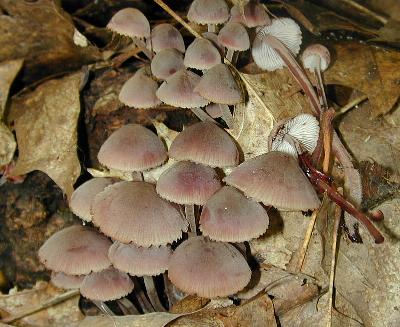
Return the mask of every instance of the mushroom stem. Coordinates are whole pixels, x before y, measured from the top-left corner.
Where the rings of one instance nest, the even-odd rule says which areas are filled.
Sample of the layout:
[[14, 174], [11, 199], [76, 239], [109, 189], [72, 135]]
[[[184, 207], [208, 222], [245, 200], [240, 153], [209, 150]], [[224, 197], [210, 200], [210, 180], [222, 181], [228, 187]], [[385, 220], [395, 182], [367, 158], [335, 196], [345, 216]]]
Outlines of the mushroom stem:
[[147, 58], [151, 61], [153, 57], [153, 53], [148, 49], [146, 43], [143, 41], [137, 38], [132, 38], [132, 42], [144, 53]]
[[196, 221], [194, 209], [194, 205], [190, 205], [186, 204], [185, 207], [185, 214], [186, 218], [189, 223], [192, 234], [193, 232], [196, 236], [197, 232]]
[[231, 62], [232, 62], [233, 54], [234, 54], [234, 50], [230, 49], [227, 49], [226, 56], [225, 55], [226, 59], [227, 59]]
[[102, 313], [106, 315], [113, 316], [115, 315], [113, 311], [102, 301], [94, 300], [92, 300], [92, 303], [96, 305], [96, 306]]
[[222, 118], [231, 130], [234, 126], [234, 120], [231, 112], [230, 111], [228, 106], [222, 105], [220, 106], [222, 113]]
[[143, 276], [144, 283], [151, 303], [156, 311], [159, 312], [164, 312], [166, 311], [164, 307], [161, 303], [158, 296], [155, 286], [154, 281], [152, 276]]
[[[140, 287], [137, 289], [135, 285], [135, 290], [137, 290], [136, 295], [137, 300], [143, 312], [143, 313], [147, 313], [154, 312], [154, 308], [152, 306], [149, 302], [142, 288]], [[136, 283], [135, 284], [136, 286]], [[138, 284], [139, 286], [139, 283]]]
[[316, 83], [317, 93], [320, 100], [320, 104], [323, 110], [327, 110], [328, 109], [328, 105], [324, 87], [321, 70], [320, 67], [320, 58], [318, 58], [319, 62], [318, 67], [314, 70], [314, 74], [316, 79]]
[[216, 25], [214, 24], [208, 24], [208, 32], [210, 32], [215, 33], [216, 31]]
[[197, 108], [190, 108], [190, 109], [196, 116], [197, 117], [202, 121], [210, 121], [214, 123], [216, 123], [216, 121], [212, 118], [205, 112], [200, 108], [196, 107]]
[[133, 315], [137, 315], [141, 314], [139, 312], [133, 303], [126, 298], [122, 298], [117, 300], [117, 303], [119, 307], [124, 314], [124, 315], [128, 315], [133, 314]]

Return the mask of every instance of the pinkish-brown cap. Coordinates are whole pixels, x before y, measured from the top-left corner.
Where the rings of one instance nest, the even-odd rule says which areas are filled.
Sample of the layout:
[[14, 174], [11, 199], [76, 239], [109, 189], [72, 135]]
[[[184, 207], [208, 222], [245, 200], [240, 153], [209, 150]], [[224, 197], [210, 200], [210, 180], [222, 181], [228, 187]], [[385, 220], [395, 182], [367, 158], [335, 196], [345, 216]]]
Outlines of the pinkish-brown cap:
[[89, 222], [91, 221], [91, 204], [95, 195], [102, 191], [105, 187], [112, 184], [113, 180], [110, 178], [94, 178], [79, 186], [72, 194], [69, 202], [69, 206], [72, 212], [83, 220]]
[[166, 149], [164, 145], [157, 135], [148, 129], [138, 124], [129, 124], [123, 126], [111, 134], [101, 147], [98, 154], [98, 158], [99, 162], [109, 168], [116, 169], [123, 171], [142, 171], [159, 166], [167, 159]]
[[59, 288], [66, 289], [76, 289], [80, 288], [80, 286], [85, 276], [86, 275], [68, 275], [62, 272], [54, 272], [54, 270], [51, 274], [51, 283], [55, 286]]
[[311, 71], [317, 71], [315, 70], [325, 71], [328, 67], [330, 63], [330, 52], [326, 47], [321, 44], [314, 44], [307, 47], [304, 51], [301, 57], [304, 68], [305, 68]]
[[183, 54], [185, 51], [185, 46], [183, 38], [181, 34], [173, 25], [167, 23], [163, 23], [154, 27], [151, 32], [152, 47], [155, 53], [157, 53], [165, 49], [175, 49]]
[[107, 26], [107, 28], [119, 34], [127, 36], [133, 38], [146, 38], [150, 36], [150, 26], [149, 22], [142, 12], [137, 9], [133, 8], [124, 8], [116, 13], [111, 19]]
[[299, 166], [296, 159], [292, 156], [288, 154], [276, 151], [272, 151], [246, 161], [234, 169], [231, 174], [225, 177], [224, 180], [227, 184], [235, 187], [245, 193], [245, 195], [265, 204], [266, 205], [271, 205], [281, 210], [300, 210], [304, 211], [319, 208], [320, 201], [313, 187]]
[[132, 244], [124, 244], [117, 241], [109, 248], [109, 257], [114, 267], [131, 275], [136, 276], [154, 276], [163, 273], [168, 269], [169, 261], [172, 252], [171, 248], [167, 246], [153, 247], [146, 248], [144, 247], [138, 247]]
[[156, 191], [161, 197], [175, 203], [193, 205], [204, 205], [207, 200], [218, 190], [221, 188], [221, 183], [217, 173], [213, 168], [192, 162], [188, 161], [180, 161], [171, 166], [170, 168], [162, 173], [157, 182]]
[[100, 271], [112, 265], [108, 258], [108, 250], [111, 245], [111, 241], [105, 236], [99, 233], [94, 229], [82, 226], [75, 225], [63, 229], [52, 235], [40, 248], [38, 252], [40, 262], [44, 264], [47, 268], [57, 272], [63, 272], [70, 275], [76, 275], [87, 274], [93, 271]]
[[210, 239], [225, 242], [243, 242], [260, 236], [267, 230], [269, 223], [269, 218], [264, 208], [258, 203], [247, 198], [235, 188], [229, 186], [225, 186], [211, 197], [204, 206], [200, 218], [200, 229], [205, 237], [207, 235]]
[[229, 19], [229, 8], [224, 0], [194, 0], [191, 5], [188, 12], [187, 16], [188, 20], [195, 23], [204, 25], [207, 24], [221, 24], [225, 22]]
[[237, 104], [242, 100], [241, 91], [232, 74], [229, 68], [225, 64], [221, 63], [212, 67], [212, 68], [208, 70], [194, 89], [194, 92], [196, 92], [206, 99], [213, 102], [217, 103], [221, 103], [231, 105]]
[[201, 236], [190, 238], [179, 245], [171, 257], [169, 266], [168, 277], [176, 287], [185, 292], [191, 294], [196, 294], [201, 297], [212, 298], [229, 296], [243, 289], [249, 282], [251, 278], [251, 272], [250, 268], [242, 254], [234, 247], [227, 243], [210, 241], [210, 240]]
[[239, 7], [235, 5], [231, 9], [230, 14], [231, 16], [229, 21], [232, 22], [242, 23], [244, 25], [249, 28], [260, 26], [269, 25], [271, 21], [267, 13], [261, 4], [257, 1], [249, 1], [244, 7], [242, 13]]
[[[226, 113], [229, 109], [228, 105], [224, 104], [212, 103], [205, 107], [205, 110], [209, 116], [210, 115], [213, 118], [220, 118], [223, 114], [224, 110]], [[223, 108], [224, 107], [226, 108]]]
[[157, 53], [153, 58], [151, 64], [151, 70], [154, 76], [160, 80], [164, 80], [178, 71], [185, 68], [183, 60], [182, 54], [175, 49], [165, 49]]
[[91, 273], [85, 277], [81, 285], [80, 290], [82, 296], [91, 300], [104, 301], [109, 301], [118, 299], [124, 297], [130, 293], [133, 289], [134, 285], [129, 276], [129, 275], [114, 268], [112, 267], [107, 269], [100, 272]]
[[236, 51], [244, 51], [250, 48], [250, 42], [249, 37], [247, 31], [245, 27], [239, 23], [229, 22], [219, 31], [218, 38], [219, 43], [228, 49]]
[[184, 63], [185, 66], [188, 67], [201, 70], [205, 70], [209, 69], [219, 63], [221, 63], [221, 57], [220, 53], [217, 48], [213, 45], [211, 41], [204, 39], [196, 38], [189, 46], [185, 54]]
[[239, 161], [239, 153], [235, 143], [228, 133], [213, 123], [204, 121], [192, 125], [186, 128], [175, 138], [170, 147], [169, 152], [170, 157], [182, 161], [187, 160], [213, 167], [221, 167], [219, 168], [236, 166]]
[[273, 20], [271, 25], [264, 26], [257, 29], [257, 33], [252, 45], [252, 56], [257, 66], [264, 70], [273, 71], [286, 66], [284, 62], [276, 51], [276, 50], [272, 48], [266, 40], [266, 36], [270, 35], [276, 38], [288, 48], [294, 56], [299, 53], [302, 40], [302, 34], [299, 25], [293, 20], [289, 18], [279, 18]]
[[110, 186], [96, 196], [92, 206], [93, 222], [102, 232], [116, 240], [125, 243], [132, 243], [144, 247], [164, 245], [171, 243], [181, 237], [182, 231], [186, 231], [188, 226], [186, 222], [177, 208], [167, 201], [159, 197], [155, 190], [155, 186], [151, 184], [143, 182], [129, 182], [123, 181]]
[[218, 50], [220, 54], [221, 55], [223, 56], [225, 52], [225, 51], [224, 47], [220, 44], [218, 40], [218, 36], [216, 33], [210, 32], [204, 32], [202, 35], [204, 38], [212, 42], [212, 43]]
[[156, 97], [156, 92], [158, 88], [158, 84], [151, 76], [150, 67], [144, 67], [139, 70], [130, 78], [124, 83], [119, 94], [119, 100], [124, 104], [130, 107], [141, 109], [153, 108], [159, 105], [162, 102]]
[[190, 108], [202, 107], [208, 104], [210, 102], [192, 90], [196, 87], [195, 86], [201, 81], [201, 77], [194, 73], [190, 71], [186, 70], [180, 70], [168, 78], [163, 83], [158, 89], [156, 93], [157, 97], [163, 102], [167, 104], [175, 107]]

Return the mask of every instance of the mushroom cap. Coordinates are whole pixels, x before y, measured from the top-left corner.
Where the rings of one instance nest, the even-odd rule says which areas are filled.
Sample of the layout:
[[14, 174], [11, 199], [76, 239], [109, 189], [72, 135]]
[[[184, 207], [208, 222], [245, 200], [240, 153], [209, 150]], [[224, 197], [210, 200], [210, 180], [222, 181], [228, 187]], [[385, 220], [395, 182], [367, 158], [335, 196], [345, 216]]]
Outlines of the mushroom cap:
[[302, 54], [301, 58], [304, 68], [309, 69], [307, 70], [313, 71], [319, 68], [321, 71], [325, 71], [328, 67], [330, 63], [330, 53], [328, 49], [324, 46], [320, 44], [314, 44], [307, 47]]
[[218, 40], [220, 44], [229, 49], [236, 51], [244, 51], [250, 48], [250, 42], [249, 37], [247, 31], [245, 27], [239, 23], [233, 22], [228, 22], [219, 32], [218, 36]]
[[221, 56], [219, 51], [213, 44], [210, 40], [204, 39], [196, 38], [189, 46], [185, 54], [184, 63], [185, 66], [188, 67], [201, 70], [206, 70], [220, 63], [221, 63]]
[[161, 52], [161, 50], [174, 48], [175, 49], [182, 53], [186, 52], [185, 51], [185, 46], [183, 38], [180, 32], [172, 25], [167, 23], [163, 23], [154, 27], [151, 33], [152, 46], [155, 53]]
[[172, 143], [169, 150], [170, 157], [182, 161], [187, 160], [213, 167], [229, 167], [236, 166], [239, 161], [239, 153], [235, 143], [231, 136], [222, 129], [213, 123], [204, 121], [192, 125], [186, 128], [180, 133], [177, 136]]
[[193, 91], [195, 87], [200, 81], [201, 77], [194, 73], [190, 71], [184, 69], [175, 73], [169, 77], [162, 84], [158, 89], [156, 93], [157, 97], [163, 102], [167, 104], [175, 107], [190, 108], [202, 107], [207, 105], [210, 102], [201, 96]]
[[138, 124], [129, 124], [123, 126], [111, 134], [101, 147], [98, 154], [98, 161], [109, 168], [116, 169], [123, 171], [142, 171], [159, 166], [166, 161], [167, 157], [166, 148], [158, 136], [148, 129]]
[[182, 54], [175, 49], [165, 49], [157, 53], [153, 58], [151, 64], [151, 70], [154, 76], [160, 80], [164, 80], [178, 71], [185, 68], [183, 60]]
[[245, 195], [265, 204], [274, 206], [278, 209], [295, 211], [300, 210], [304, 211], [320, 207], [320, 201], [313, 187], [299, 166], [296, 159], [292, 156], [283, 152], [272, 151], [246, 161], [234, 169], [231, 174], [225, 177], [224, 180], [227, 184], [235, 187], [245, 193]]
[[313, 115], [307, 114], [301, 114], [294, 117], [277, 123], [269, 135], [268, 144], [269, 150], [284, 152], [289, 154], [297, 158], [298, 153], [296, 147], [292, 146], [295, 144], [299, 145], [301, 150], [305, 150], [310, 153], [311, 153], [315, 150], [319, 136], [319, 122]]
[[230, 22], [237, 22], [242, 24], [249, 28], [260, 26], [269, 25], [271, 21], [267, 13], [261, 4], [256, 1], [250, 1], [243, 7], [243, 15], [238, 5], [234, 5], [231, 9], [230, 14]]
[[93, 223], [100, 228], [101, 231], [114, 239], [124, 243], [128, 243], [132, 242], [136, 245], [146, 247], [164, 245], [171, 243], [181, 237], [183, 231], [187, 230], [188, 225], [177, 208], [157, 195], [154, 185], [144, 182], [130, 182], [123, 181], [114, 184], [108, 187], [96, 196], [92, 205]]
[[118, 299], [123, 297], [129, 294], [133, 289], [134, 285], [129, 276], [129, 275], [114, 268], [112, 267], [107, 269], [100, 272], [91, 273], [84, 278], [80, 288], [80, 291], [83, 296], [91, 300], [104, 301], [109, 301]]
[[145, 67], [139, 70], [130, 78], [123, 85], [119, 94], [119, 100], [124, 104], [130, 107], [141, 109], [153, 108], [159, 105], [162, 102], [156, 97], [156, 92], [158, 88], [158, 84], [151, 76], [149, 67]]
[[224, 109], [226, 110], [230, 110], [229, 109], [228, 105], [225, 104], [211, 103], [205, 107], [205, 111], [206, 111], [208, 115], [215, 119], [216, 118], [218, 118], [222, 117], [224, 110], [222, 107], [228, 107]]
[[150, 26], [149, 22], [143, 13], [137, 9], [133, 8], [124, 8], [116, 13], [111, 19], [107, 26], [107, 28], [119, 34], [127, 36], [133, 38], [135, 37], [140, 38], [146, 38], [150, 36]]
[[40, 248], [38, 252], [39, 259], [47, 268], [57, 272], [62, 272], [71, 275], [76, 275], [87, 274], [93, 271], [100, 271], [112, 265], [107, 255], [111, 242], [106, 236], [99, 233], [94, 229], [83, 226], [73, 225], [57, 232], [50, 237]]
[[284, 44], [290, 51], [293, 55], [297, 55], [299, 53], [302, 40], [302, 34], [299, 25], [293, 20], [289, 18], [279, 18], [273, 20], [271, 25], [264, 26], [257, 29], [257, 33], [252, 46], [252, 56], [257, 66], [265, 70], [272, 71], [286, 66], [284, 62], [279, 55], [265, 40], [265, 36], [270, 35], [274, 37]]
[[229, 19], [229, 8], [224, 0], [194, 0], [191, 5], [188, 12], [187, 16], [188, 20], [195, 23], [204, 25], [207, 24], [221, 24], [225, 22]]
[[72, 194], [69, 202], [69, 206], [72, 212], [83, 220], [89, 222], [90, 222], [92, 218], [91, 213], [91, 206], [94, 196], [100, 192], [107, 186], [112, 184], [113, 180], [110, 178], [94, 178], [77, 187]]
[[80, 286], [85, 276], [86, 275], [69, 275], [62, 272], [54, 272], [54, 270], [51, 274], [51, 283], [55, 286], [59, 288], [68, 289], [76, 289], [80, 288]]
[[190, 238], [179, 245], [171, 257], [169, 267], [168, 276], [171, 281], [176, 287], [185, 292], [191, 294], [196, 294], [201, 297], [212, 298], [229, 296], [243, 289], [249, 282], [251, 278], [251, 270], [242, 254], [234, 247], [227, 243], [210, 241], [210, 240], [201, 236]]
[[203, 97], [213, 102], [218, 103], [233, 105], [238, 103], [242, 100], [242, 96], [241, 91], [232, 74], [230, 70], [227, 65], [221, 63], [214, 66], [206, 72], [203, 76], [200, 81], [194, 89], [194, 91], [198, 93]]
[[143, 247], [138, 247], [132, 244], [124, 244], [117, 241], [110, 247], [108, 255], [114, 267], [121, 271], [126, 272], [134, 276], [154, 276], [165, 272], [168, 268], [169, 261], [172, 251], [170, 247], [163, 246], [159, 247], [151, 247], [147, 248]]
[[223, 56], [225, 52], [225, 51], [224, 47], [220, 44], [218, 40], [218, 36], [216, 33], [210, 32], [207, 31], [207, 32], [202, 33], [202, 36], [206, 39], [212, 42], [212, 43], [218, 50], [221, 56]]
[[188, 161], [180, 161], [171, 166], [171, 167], [162, 173], [157, 182], [156, 191], [161, 197], [169, 201], [180, 204], [189, 204], [204, 205], [209, 198], [218, 190], [221, 188], [221, 183], [217, 173], [213, 168], [192, 162]]
[[243, 242], [251, 239], [256, 238], [265, 233], [269, 224], [269, 218], [264, 208], [258, 203], [247, 198], [235, 188], [229, 186], [225, 186], [213, 195], [204, 206], [200, 218], [200, 229], [204, 236], [208, 236], [210, 239], [225, 242]]

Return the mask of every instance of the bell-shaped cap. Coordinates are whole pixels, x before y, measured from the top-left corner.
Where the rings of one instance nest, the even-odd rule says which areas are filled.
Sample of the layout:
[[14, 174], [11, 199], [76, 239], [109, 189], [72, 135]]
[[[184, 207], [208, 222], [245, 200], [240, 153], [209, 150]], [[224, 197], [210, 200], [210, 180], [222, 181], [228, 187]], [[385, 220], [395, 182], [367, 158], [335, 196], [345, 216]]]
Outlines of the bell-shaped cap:
[[221, 63], [212, 67], [212, 68], [208, 70], [194, 89], [195, 93], [196, 92], [206, 99], [212, 102], [233, 105], [238, 103], [242, 100], [241, 91], [230, 70], [225, 64]]
[[102, 192], [95, 197], [92, 208], [93, 216], [93, 223], [100, 228], [101, 231], [115, 240], [125, 243], [133, 243], [138, 246], [146, 247], [164, 245], [171, 243], [181, 237], [183, 231], [187, 230], [188, 225], [177, 208], [167, 201], [159, 197], [155, 190], [155, 186], [151, 184], [143, 182], [130, 182], [123, 181], [114, 184], [108, 187]]
[[111, 19], [107, 26], [107, 28], [119, 34], [127, 36], [133, 38], [146, 38], [150, 36], [150, 26], [149, 22], [142, 12], [137, 9], [133, 8], [124, 8], [116, 13]]
[[175, 49], [165, 49], [157, 53], [153, 58], [151, 64], [151, 70], [153, 74], [157, 79], [164, 80], [178, 71], [185, 68], [183, 59], [182, 54]]
[[188, 12], [187, 16], [188, 20], [195, 23], [204, 25], [207, 24], [222, 24], [229, 19], [229, 8], [224, 0], [194, 0], [191, 5]]
[[171, 166], [170, 168], [162, 173], [157, 182], [156, 191], [161, 197], [169, 201], [180, 204], [189, 204], [204, 205], [207, 200], [218, 190], [221, 188], [221, 183], [217, 173], [213, 168], [192, 162], [188, 161], [180, 161]]
[[55, 286], [59, 288], [66, 289], [76, 289], [80, 288], [82, 282], [85, 276], [86, 275], [68, 275], [62, 272], [54, 272], [54, 270], [51, 274], [51, 283]]
[[228, 243], [210, 241], [210, 240], [201, 236], [190, 238], [179, 245], [171, 257], [169, 266], [168, 277], [177, 288], [189, 294], [196, 294], [201, 297], [209, 298], [224, 297], [234, 294], [243, 289], [249, 282], [251, 278], [251, 272], [250, 268], [242, 254], [233, 246]]
[[113, 180], [110, 178], [94, 178], [77, 187], [72, 194], [69, 202], [69, 206], [72, 212], [86, 222], [90, 222], [92, 218], [91, 213], [91, 205], [94, 198], [97, 194], [103, 190], [107, 186], [112, 184]]
[[260, 26], [269, 25], [271, 21], [267, 13], [261, 4], [256, 1], [250, 1], [243, 7], [243, 11], [242, 13], [238, 5], [234, 5], [231, 9], [230, 14], [231, 16], [229, 22], [235, 22], [240, 23], [244, 25], [249, 28]]
[[186, 67], [192, 68], [200, 70], [207, 70], [216, 65], [221, 63], [221, 56], [219, 50], [215, 47], [211, 41], [204, 39], [196, 38], [189, 46], [185, 54], [184, 63]]
[[245, 195], [265, 204], [266, 205], [271, 205], [281, 210], [296, 211], [305, 211], [318, 208], [321, 203], [313, 187], [299, 166], [296, 159], [292, 156], [283, 152], [272, 151], [246, 161], [234, 169], [224, 180], [227, 184], [235, 187], [242, 191]]
[[222, 129], [213, 123], [204, 121], [192, 125], [186, 128], [175, 138], [170, 147], [169, 152], [170, 157], [180, 161], [187, 160], [213, 167], [221, 167], [219, 168], [236, 166], [239, 161], [239, 153], [235, 143], [231, 136]]
[[185, 46], [183, 38], [181, 34], [173, 25], [167, 23], [163, 23], [154, 27], [152, 31], [151, 30], [151, 35], [152, 47], [155, 53], [157, 53], [165, 49], [175, 49], [182, 53], [186, 52], [185, 51]]
[[228, 49], [236, 51], [243, 51], [248, 50], [250, 46], [250, 42], [248, 34], [246, 28], [242, 24], [233, 22], [229, 22], [219, 31], [218, 38], [219, 43]]
[[111, 241], [105, 236], [99, 233], [94, 229], [83, 226], [74, 225], [63, 229], [52, 235], [40, 248], [38, 252], [39, 259], [47, 268], [57, 272], [62, 272], [71, 275], [76, 275], [87, 274], [93, 271], [100, 271], [112, 265], [107, 256], [108, 250], [111, 245]]
[[111, 134], [101, 147], [98, 154], [98, 158], [99, 162], [109, 168], [125, 171], [142, 171], [159, 166], [166, 161], [167, 157], [166, 148], [158, 136], [148, 129], [138, 124], [129, 124], [123, 126]]
[[269, 218], [264, 208], [258, 203], [247, 198], [235, 188], [229, 186], [225, 186], [211, 197], [204, 206], [200, 218], [200, 229], [203, 235], [208, 237], [213, 240], [228, 242], [243, 242], [251, 239], [256, 238], [265, 233], [269, 224]]
[[220, 44], [218, 40], [218, 36], [216, 33], [210, 32], [206, 31], [208, 32], [204, 32], [202, 35], [204, 38], [212, 42], [212, 43], [218, 50], [222, 57], [224, 55], [225, 51], [224, 47]]
[[228, 105], [225, 104], [211, 103], [205, 107], [205, 111], [206, 111], [208, 115], [215, 119], [215, 118], [219, 118], [222, 117], [224, 110], [226, 113], [229, 109]]
[[304, 51], [301, 57], [302, 62], [304, 67], [305, 68], [311, 71], [315, 71], [319, 69], [321, 71], [325, 71], [328, 67], [330, 63], [330, 52], [326, 47], [321, 44], [314, 44], [307, 47]]
[[299, 53], [302, 40], [302, 34], [299, 25], [293, 20], [289, 18], [279, 18], [273, 20], [271, 25], [264, 26], [257, 29], [257, 33], [252, 46], [252, 55], [256, 65], [262, 69], [271, 71], [282, 68], [286, 65], [276, 50], [270, 46], [266, 37], [269, 35], [276, 38], [288, 48], [293, 55], [297, 55]]
[[153, 108], [159, 105], [162, 102], [156, 97], [156, 92], [158, 88], [158, 84], [151, 76], [149, 67], [145, 67], [139, 70], [130, 78], [123, 85], [119, 94], [119, 100], [124, 104], [130, 107], [140, 109], [144, 109]]
[[145, 248], [147, 247], [138, 247], [133, 244], [124, 244], [117, 241], [109, 248], [109, 257], [114, 267], [121, 271], [126, 272], [133, 276], [154, 276], [163, 273], [168, 269], [169, 261], [172, 252], [171, 248], [167, 246], [153, 247]]
[[319, 127], [319, 123], [315, 116], [308, 114], [301, 114], [290, 119], [277, 123], [271, 132], [269, 138], [269, 149], [275, 151], [287, 153], [297, 158], [299, 149], [301, 153], [305, 151], [311, 153], [315, 150], [318, 141], [320, 128]]
[[88, 275], [84, 278], [80, 288], [81, 295], [91, 300], [100, 301], [109, 301], [118, 299], [124, 297], [130, 293], [133, 289], [134, 285], [129, 276], [129, 275], [114, 268], [110, 267], [109, 269], [104, 270], [100, 272], [92, 273]]

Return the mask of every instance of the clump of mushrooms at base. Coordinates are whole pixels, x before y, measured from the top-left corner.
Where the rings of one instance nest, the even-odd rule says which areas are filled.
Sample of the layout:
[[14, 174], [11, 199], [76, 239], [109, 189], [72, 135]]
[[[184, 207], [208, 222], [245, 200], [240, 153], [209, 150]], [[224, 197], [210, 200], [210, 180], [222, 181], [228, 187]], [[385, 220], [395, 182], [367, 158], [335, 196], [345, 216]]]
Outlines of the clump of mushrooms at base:
[[[70, 209], [89, 226], [72, 226], [55, 233], [40, 248], [39, 259], [51, 271], [53, 284], [63, 288], [78, 288], [83, 296], [93, 301], [104, 312], [111, 313], [104, 301], [118, 300], [133, 292], [139, 304], [138, 312], [165, 311], [172, 305], [177, 294], [193, 294], [208, 298], [231, 296], [248, 286], [252, 276], [247, 256], [242, 250], [242, 243], [263, 235], [269, 227], [268, 207], [289, 211], [317, 210], [321, 202], [317, 192], [325, 193], [366, 228], [377, 243], [383, 242], [383, 236], [364, 213], [337, 192], [330, 177], [317, 169], [323, 156], [322, 137], [330, 131], [321, 130], [320, 123], [329, 109], [324, 90], [322, 72], [329, 66], [329, 51], [321, 45], [312, 45], [302, 55], [303, 66], [316, 74], [317, 92], [295, 58], [301, 48], [301, 29], [292, 18], [270, 18], [264, 7], [256, 1], [251, 1], [242, 8], [228, 6], [224, 0], [195, 0], [189, 8], [187, 17], [192, 24], [207, 25], [207, 29], [186, 47], [182, 36], [176, 27], [165, 22], [152, 28], [146, 18], [138, 9], [126, 8], [116, 13], [107, 26], [112, 32], [131, 38], [133, 43], [140, 48], [148, 59], [148, 63], [138, 70], [122, 87], [119, 96], [120, 102], [135, 109], [151, 109], [163, 104], [191, 110], [201, 121], [185, 128], [175, 138], [167, 149], [161, 138], [149, 129], [138, 124], [128, 124], [113, 132], [103, 144], [98, 154], [98, 161], [108, 170], [108, 177], [96, 177], [77, 187], [70, 200]], [[288, 68], [311, 102], [316, 115], [302, 114], [277, 124], [269, 136], [269, 148], [261, 155], [240, 163], [240, 146], [222, 126], [232, 126], [234, 106], [246, 99], [233, 71], [235, 63], [243, 51], [251, 51], [255, 63], [263, 70]], [[332, 152], [339, 158], [347, 158], [342, 154], [345, 150], [336, 134], [331, 130]], [[162, 167], [162, 172], [156, 181], [146, 179], [146, 172]], [[253, 41], [249, 37], [249, 30], [256, 33]]]

